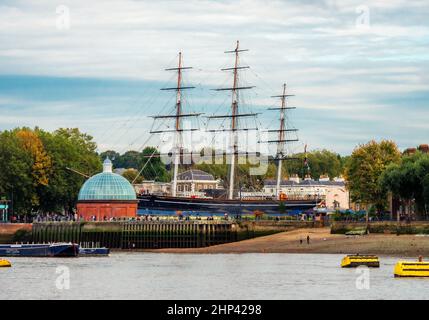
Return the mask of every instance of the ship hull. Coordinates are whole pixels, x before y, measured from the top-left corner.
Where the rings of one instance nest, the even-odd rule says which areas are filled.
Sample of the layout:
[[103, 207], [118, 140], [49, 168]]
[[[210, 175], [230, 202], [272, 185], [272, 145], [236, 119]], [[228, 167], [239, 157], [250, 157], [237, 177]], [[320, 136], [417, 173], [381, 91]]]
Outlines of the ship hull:
[[319, 204], [319, 200], [287, 200], [283, 201], [269, 200], [223, 200], [213, 199], [191, 198], [187, 198], [160, 196], [138, 196], [139, 203], [138, 205], [140, 209], [191, 211], [226, 212], [233, 214], [239, 214], [248, 211], [261, 211], [267, 213], [273, 213], [286, 212], [289, 210], [308, 210], [314, 208]]
[[80, 248], [79, 251], [79, 256], [108, 256], [110, 253], [110, 249], [108, 248], [102, 247], [104, 248]]
[[79, 250], [79, 246], [75, 244], [67, 243], [63, 244], [33, 244], [11, 245], [0, 245], [0, 256], [5, 257], [77, 257]]

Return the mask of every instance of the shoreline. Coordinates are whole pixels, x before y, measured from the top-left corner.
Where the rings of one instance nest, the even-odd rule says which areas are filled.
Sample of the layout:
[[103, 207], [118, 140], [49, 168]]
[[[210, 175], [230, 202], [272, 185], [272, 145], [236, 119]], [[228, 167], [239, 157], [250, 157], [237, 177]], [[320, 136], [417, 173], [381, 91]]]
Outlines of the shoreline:
[[[420, 255], [429, 258], [429, 236], [403, 235], [398, 236], [395, 234], [373, 234], [361, 236], [350, 236], [334, 234], [330, 234], [330, 228], [313, 228], [311, 229], [299, 229], [241, 241], [201, 248], [177, 248], [155, 249], [137, 250], [141, 252], [162, 253], [193, 254], [232, 254], [255, 253], [294, 253], [303, 254], [307, 253], [316, 254], [367, 254], [409, 257], [417, 257]], [[306, 241], [307, 235], [310, 236], [310, 245]], [[304, 241], [300, 245], [300, 239]]]

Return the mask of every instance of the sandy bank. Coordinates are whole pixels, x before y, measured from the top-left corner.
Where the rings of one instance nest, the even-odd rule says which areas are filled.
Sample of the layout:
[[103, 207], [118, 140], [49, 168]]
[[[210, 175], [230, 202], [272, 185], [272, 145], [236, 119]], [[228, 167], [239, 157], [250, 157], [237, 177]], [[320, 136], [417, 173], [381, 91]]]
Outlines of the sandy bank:
[[[429, 259], [429, 237], [410, 235], [374, 234], [363, 236], [349, 236], [334, 234], [330, 234], [330, 228], [314, 228], [312, 229], [301, 229], [243, 241], [204, 248], [169, 249], [147, 250], [151, 252], [176, 253], [259, 253], [263, 252], [268, 253], [335, 253], [340, 254], [357, 253], [361, 253], [410, 257], [416, 257], [421, 254]], [[310, 244], [307, 244], [306, 239], [308, 234], [310, 237]], [[302, 238], [303, 244], [299, 243]]]

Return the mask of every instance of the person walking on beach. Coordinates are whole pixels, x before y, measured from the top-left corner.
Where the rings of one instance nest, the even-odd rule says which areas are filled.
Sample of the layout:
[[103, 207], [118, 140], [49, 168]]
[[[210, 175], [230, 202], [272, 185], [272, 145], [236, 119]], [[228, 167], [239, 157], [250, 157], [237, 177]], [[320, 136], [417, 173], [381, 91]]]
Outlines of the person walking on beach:
[[308, 234], [307, 239], [307, 244], [310, 244], [310, 237]]

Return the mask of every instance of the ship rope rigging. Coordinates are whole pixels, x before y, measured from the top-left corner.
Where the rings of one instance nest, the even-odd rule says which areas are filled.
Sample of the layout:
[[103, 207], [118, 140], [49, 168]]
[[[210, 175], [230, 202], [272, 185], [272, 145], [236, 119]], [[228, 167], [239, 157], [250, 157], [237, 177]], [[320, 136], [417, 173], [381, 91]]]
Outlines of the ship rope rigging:
[[240, 71], [251, 67], [240, 64], [240, 54], [249, 51], [248, 49], [241, 49], [239, 41], [237, 41], [236, 48], [233, 50], [224, 52], [227, 54], [233, 54], [234, 58], [234, 62], [233, 66], [220, 69], [223, 71], [230, 71], [233, 73], [232, 86], [212, 89], [219, 92], [231, 92], [231, 109], [229, 114], [207, 116], [208, 120], [230, 120], [229, 128], [209, 130], [212, 132], [229, 132], [229, 152], [226, 154], [229, 155], [228, 190], [228, 199], [230, 200], [234, 199], [234, 192], [236, 189], [236, 169], [239, 153], [240, 155], [238, 137], [237, 133], [241, 130], [247, 131], [250, 130], [258, 130], [258, 128], [254, 128], [242, 127], [242, 122], [246, 123], [246, 120], [240, 121], [244, 118], [256, 117], [259, 113], [247, 112], [241, 111], [241, 92], [245, 90], [249, 90], [254, 88], [254, 86], [244, 85], [240, 80]]
[[[249, 50], [240, 48], [240, 44], [237, 40], [236, 49], [224, 53], [234, 54], [234, 63], [232, 67], [221, 68], [222, 71], [233, 72], [232, 87], [223, 86], [212, 91], [219, 92], [230, 92], [231, 105], [229, 114], [221, 115], [216, 114], [227, 102], [228, 94], [212, 115], [205, 117], [206, 121], [204, 125], [205, 131], [213, 134], [211, 141], [213, 151], [215, 148], [216, 132], [229, 132], [229, 151], [222, 154], [229, 157], [228, 184], [228, 199], [234, 199], [236, 189], [236, 169], [239, 155], [243, 154], [247, 156], [248, 152], [240, 153], [237, 133], [241, 130], [258, 132], [263, 125], [258, 118], [258, 114], [246, 109], [245, 97], [242, 93], [254, 88], [242, 80], [240, 71], [251, 70], [249, 66], [240, 64], [241, 53]], [[184, 66], [182, 53], [179, 53], [177, 67], [165, 69], [169, 71], [175, 71], [176, 82], [174, 87], [163, 88], [162, 91], [175, 91], [175, 104], [167, 114], [160, 114], [151, 117], [154, 119], [150, 133], [154, 134], [166, 132], [174, 132], [174, 140], [171, 154], [173, 167], [172, 196], [176, 196], [180, 157], [193, 152], [185, 152], [182, 133], [186, 131], [196, 131], [201, 129], [182, 128], [182, 118], [197, 118], [204, 113], [196, 113], [184, 112], [184, 91], [196, 88], [183, 82], [183, 72], [193, 68]], [[286, 157], [285, 144], [299, 139], [286, 139], [287, 132], [294, 132], [298, 130], [286, 128], [288, 115], [286, 111], [293, 108], [287, 107], [287, 98], [292, 95], [286, 94], [286, 85], [283, 86], [283, 94], [275, 97], [281, 99], [281, 107], [272, 107], [267, 110], [280, 110], [280, 130], [265, 130], [269, 132], [278, 132], [277, 140], [262, 141], [258, 138], [259, 142], [276, 143], [277, 147], [274, 159], [278, 163], [277, 170], [277, 198], [280, 198], [280, 185], [282, 174], [282, 161], [294, 159]], [[133, 184], [149, 165], [154, 169], [150, 160], [154, 157], [160, 157], [161, 153], [156, 150], [164, 141], [160, 141], [158, 145], [149, 156], [145, 156], [147, 160], [133, 181]], [[222, 121], [217, 129], [209, 129], [209, 124], [216, 120]], [[174, 120], [174, 125], [166, 125], [166, 129], [160, 129], [169, 119]], [[253, 128], [249, 126], [248, 119], [253, 119], [255, 124]], [[161, 120], [161, 125], [155, 126], [155, 120]], [[164, 107], [172, 103], [170, 98]], [[261, 78], [256, 72], [252, 71], [260, 80]], [[142, 147], [143, 148], [151, 137], [149, 137]], [[214, 99], [215, 95], [211, 95], [210, 100]], [[211, 103], [207, 102], [206, 106]]]
[[265, 131], [268, 133], [277, 133], [277, 138], [268, 140], [260, 141], [262, 143], [275, 144], [277, 147], [275, 159], [277, 162], [276, 189], [276, 196], [278, 200], [281, 200], [281, 190], [282, 172], [282, 168], [283, 160], [297, 160], [294, 158], [286, 156], [287, 153], [285, 149], [286, 144], [289, 143], [298, 141], [297, 137], [293, 139], [288, 137], [288, 133], [294, 133], [298, 131], [298, 129], [287, 126], [287, 120], [286, 122], [287, 112], [290, 110], [297, 109], [294, 107], [288, 107], [288, 98], [295, 95], [288, 94], [286, 88], [286, 83], [283, 86], [282, 94], [271, 97], [274, 98], [280, 98], [281, 103], [281, 107], [271, 107], [266, 110], [273, 111], [279, 111], [279, 129], [269, 129]]

